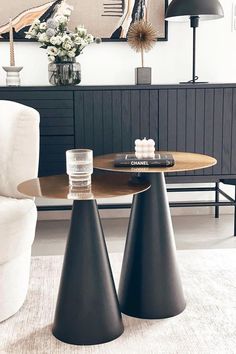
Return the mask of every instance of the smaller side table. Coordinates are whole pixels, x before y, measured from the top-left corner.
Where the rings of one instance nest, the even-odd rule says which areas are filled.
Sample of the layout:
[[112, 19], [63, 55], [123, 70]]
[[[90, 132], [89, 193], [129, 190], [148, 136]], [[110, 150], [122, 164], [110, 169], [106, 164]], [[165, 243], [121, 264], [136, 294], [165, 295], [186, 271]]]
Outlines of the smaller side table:
[[52, 333], [56, 338], [67, 343], [81, 345], [93, 345], [108, 342], [120, 336], [124, 330], [118, 301], [100, 219], [96, 203], [96, 199], [136, 194], [146, 190], [150, 187], [149, 182], [144, 182], [138, 185], [129, 184], [130, 176], [122, 174], [114, 174], [104, 173], [100, 175], [93, 175], [91, 189], [77, 189], [73, 190], [69, 187], [68, 176], [63, 175], [44, 177], [24, 182], [17, 187], [19, 191], [29, 196], [52, 198], [74, 199], [73, 205], [70, 229], [66, 249]]

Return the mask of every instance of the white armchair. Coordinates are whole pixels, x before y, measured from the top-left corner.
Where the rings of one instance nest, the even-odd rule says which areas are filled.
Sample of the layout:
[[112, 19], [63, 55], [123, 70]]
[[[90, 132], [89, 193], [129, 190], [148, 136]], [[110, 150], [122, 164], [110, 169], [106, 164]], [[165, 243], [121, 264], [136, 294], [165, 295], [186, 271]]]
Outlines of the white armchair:
[[39, 148], [39, 113], [32, 108], [13, 102], [0, 100], [0, 322], [15, 314], [20, 308], [24, 302], [27, 293], [29, 276], [31, 252], [31, 246], [34, 240], [37, 215], [36, 207], [33, 199], [27, 198], [17, 191], [17, 185], [23, 181], [28, 179], [35, 178], [38, 172]]

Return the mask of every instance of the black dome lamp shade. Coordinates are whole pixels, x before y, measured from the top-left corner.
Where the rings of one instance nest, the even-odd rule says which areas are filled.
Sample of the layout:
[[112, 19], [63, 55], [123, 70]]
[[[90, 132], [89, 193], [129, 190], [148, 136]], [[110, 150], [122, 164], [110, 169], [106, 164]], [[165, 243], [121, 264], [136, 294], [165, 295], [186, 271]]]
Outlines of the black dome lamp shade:
[[195, 83], [198, 78], [195, 74], [196, 62], [196, 29], [199, 25], [199, 20], [211, 20], [218, 19], [224, 17], [224, 12], [222, 6], [218, 0], [173, 0], [168, 7], [166, 12], [165, 19], [168, 21], [177, 21], [179, 22], [190, 21], [190, 25], [193, 29], [193, 67], [192, 80], [189, 81], [189, 83]]

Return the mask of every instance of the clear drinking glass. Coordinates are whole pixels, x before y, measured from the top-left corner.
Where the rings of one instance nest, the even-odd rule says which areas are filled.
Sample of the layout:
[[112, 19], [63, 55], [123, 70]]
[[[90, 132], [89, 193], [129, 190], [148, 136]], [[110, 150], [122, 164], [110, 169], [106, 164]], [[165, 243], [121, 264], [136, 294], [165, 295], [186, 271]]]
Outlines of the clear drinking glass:
[[67, 196], [68, 199], [77, 200], [75, 199], [81, 200], [85, 200], [94, 199], [94, 196], [92, 192], [92, 188], [91, 185], [87, 186], [79, 186], [81, 187], [75, 186], [74, 185], [69, 187], [69, 192]]
[[67, 173], [69, 176], [69, 183], [71, 186], [78, 187], [82, 187], [89, 186], [91, 183], [91, 175], [93, 172], [93, 151], [88, 149], [74, 149], [66, 151], [66, 163]]

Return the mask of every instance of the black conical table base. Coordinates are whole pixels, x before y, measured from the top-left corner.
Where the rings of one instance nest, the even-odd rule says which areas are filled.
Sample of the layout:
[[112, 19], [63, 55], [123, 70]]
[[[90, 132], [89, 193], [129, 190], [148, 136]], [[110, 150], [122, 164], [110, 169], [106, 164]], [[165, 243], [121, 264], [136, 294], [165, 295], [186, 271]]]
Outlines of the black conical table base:
[[186, 305], [176, 259], [176, 253], [174, 237], [167, 195], [164, 176], [161, 172], [156, 174], [146, 174], [145, 178], [149, 179], [151, 186], [149, 190], [134, 197], [130, 221], [123, 262], [119, 290], [119, 295], [121, 310], [125, 314], [139, 318], [156, 319], [171, 317], [176, 315], [183, 311]]
[[102, 343], [110, 341], [120, 336], [123, 332], [123, 326], [116, 292], [110, 266], [102, 229], [99, 216], [97, 209], [96, 201], [74, 201], [70, 229], [64, 261], [58, 298], [53, 328], [53, 333], [55, 337], [64, 342], [72, 344], [83, 345], [90, 345]]

